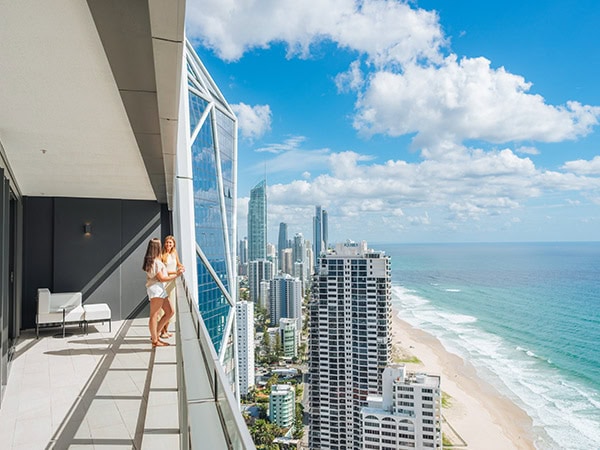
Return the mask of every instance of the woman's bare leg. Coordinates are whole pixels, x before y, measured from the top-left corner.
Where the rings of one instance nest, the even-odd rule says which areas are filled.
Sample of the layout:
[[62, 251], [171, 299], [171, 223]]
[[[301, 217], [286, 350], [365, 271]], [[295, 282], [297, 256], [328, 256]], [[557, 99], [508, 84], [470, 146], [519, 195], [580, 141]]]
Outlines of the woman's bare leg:
[[173, 309], [172, 309], [168, 298], [164, 298], [163, 300], [162, 298], [162, 304], [161, 306], [164, 312], [163, 316], [160, 320], [157, 325], [157, 329], [162, 331], [168, 324], [169, 321], [173, 315]]
[[159, 345], [157, 320], [159, 312], [163, 306], [163, 298], [158, 297], [150, 299], [150, 309], [149, 326], [151, 338], [153, 345]]

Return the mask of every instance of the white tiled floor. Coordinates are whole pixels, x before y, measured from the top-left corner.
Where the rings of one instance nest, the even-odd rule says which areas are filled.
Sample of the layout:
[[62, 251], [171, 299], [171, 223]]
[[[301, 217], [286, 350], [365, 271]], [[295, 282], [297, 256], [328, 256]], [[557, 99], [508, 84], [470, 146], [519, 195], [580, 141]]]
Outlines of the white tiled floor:
[[[179, 427], [177, 402], [176, 355], [174, 346], [151, 349], [146, 317], [132, 320], [113, 322], [111, 334], [107, 332], [109, 326], [100, 324], [90, 327], [88, 336], [75, 327], [68, 329], [74, 334], [65, 338], [53, 336], [59, 333], [59, 329], [42, 329], [38, 340], [33, 332], [24, 332], [19, 339], [11, 366], [9, 380], [0, 410], [0, 448], [22, 450], [49, 449], [164, 449], [179, 448]], [[171, 345], [176, 339], [170, 338]]]

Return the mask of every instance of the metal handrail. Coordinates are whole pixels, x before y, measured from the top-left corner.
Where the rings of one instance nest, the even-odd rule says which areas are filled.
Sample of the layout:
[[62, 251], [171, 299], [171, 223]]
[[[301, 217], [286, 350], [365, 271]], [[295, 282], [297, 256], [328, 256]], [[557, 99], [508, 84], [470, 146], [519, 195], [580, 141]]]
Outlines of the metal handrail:
[[176, 348], [177, 358], [177, 373], [179, 390], [180, 446], [181, 450], [194, 449], [203, 449], [254, 450], [256, 449], [220, 362], [200, 313], [197, 303], [190, 294], [184, 278], [180, 277], [176, 280], [177, 290], [177, 344]]

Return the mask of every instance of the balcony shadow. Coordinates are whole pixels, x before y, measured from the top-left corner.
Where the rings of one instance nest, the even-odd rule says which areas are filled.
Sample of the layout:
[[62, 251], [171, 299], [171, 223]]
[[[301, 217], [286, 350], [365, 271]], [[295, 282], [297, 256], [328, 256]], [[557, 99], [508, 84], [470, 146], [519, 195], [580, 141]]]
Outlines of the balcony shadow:
[[[45, 352], [46, 354], [67, 356], [78, 355], [100, 355], [102, 358], [80, 393], [75, 403], [72, 405], [46, 447], [46, 449], [63, 449], [89, 445], [91, 441], [95, 447], [117, 445], [137, 449], [141, 448], [152, 376], [152, 371], [155, 361], [155, 353], [151, 347], [149, 340], [133, 338], [126, 336], [133, 325], [133, 319], [125, 320], [113, 339], [95, 339], [69, 342], [72, 344], [105, 344], [109, 343], [108, 348], [96, 349], [75, 349], [52, 351]], [[148, 366], [143, 368], [147, 373], [145, 380], [138, 413], [135, 423], [135, 432], [131, 432], [130, 438], [118, 438], [106, 436], [94, 436], [94, 430], [90, 430], [93, 436], [81, 436], [78, 432], [84, 420], [88, 417], [94, 401], [105, 400], [105, 396], [99, 395], [99, 391], [109, 372], [116, 370], [112, 366], [118, 354], [131, 354], [150, 351]], [[133, 340], [136, 344], [143, 341], [148, 343], [148, 348], [135, 349], [122, 347]]]

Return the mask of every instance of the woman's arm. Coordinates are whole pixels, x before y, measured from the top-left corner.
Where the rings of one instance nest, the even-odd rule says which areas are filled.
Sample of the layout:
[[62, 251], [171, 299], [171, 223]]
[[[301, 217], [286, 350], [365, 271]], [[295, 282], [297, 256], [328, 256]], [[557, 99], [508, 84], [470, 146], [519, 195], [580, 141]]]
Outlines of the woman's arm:
[[185, 270], [184, 267], [179, 258], [178, 253], [176, 249], [174, 249], [175, 256], [176, 260], [177, 267], [182, 269]]

